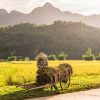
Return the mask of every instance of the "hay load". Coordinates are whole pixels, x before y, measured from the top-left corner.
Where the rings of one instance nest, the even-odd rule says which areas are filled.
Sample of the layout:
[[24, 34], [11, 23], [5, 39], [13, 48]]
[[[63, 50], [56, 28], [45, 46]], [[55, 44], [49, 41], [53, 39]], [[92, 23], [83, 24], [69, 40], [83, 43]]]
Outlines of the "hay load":
[[36, 82], [40, 85], [44, 85], [48, 83], [51, 83], [51, 76], [57, 72], [58, 71], [54, 68], [50, 67], [46, 67], [46, 68], [39, 69], [37, 72], [37, 76], [36, 80], [37, 78]]
[[62, 63], [64, 64], [59, 64], [59, 66], [57, 66], [59, 69], [63, 71], [68, 68], [71, 70], [69, 70], [71, 75], [73, 72], [72, 68], [70, 64]]
[[[63, 73], [61, 74], [64, 74], [64, 70], [65, 72], [68, 67], [69, 69], [67, 73], [69, 75], [73, 73], [72, 68], [69, 64], [61, 64], [59, 65], [54, 68], [55, 67], [50, 67], [42, 68], [37, 71], [37, 78], [36, 82], [40, 85], [44, 85], [48, 83], [52, 83], [52, 79], [51, 79], [53, 75], [55, 75], [61, 72]], [[57, 77], [60, 78], [62, 77]], [[59, 80], [58, 78], [57, 80]], [[60, 76], [61, 76], [61, 75], [60, 74]]]
[[60, 65], [53, 67], [55, 66], [51, 67], [53, 66], [49, 67], [48, 64], [47, 57], [42, 51], [37, 57], [38, 61], [37, 59], [37, 65], [38, 69], [37, 71], [36, 82], [34, 83], [24, 84], [20, 86], [26, 88], [24, 89], [33, 90], [42, 89], [46, 87], [51, 87], [51, 93], [53, 89], [53, 88], [57, 91], [59, 90], [57, 84], [58, 82], [59, 84], [61, 89], [67, 89], [69, 87], [70, 83], [70, 79], [72, 72], [73, 74], [72, 67], [68, 64], [64, 63], [62, 64], [58, 64]]
[[[64, 86], [68, 87], [70, 84], [70, 77], [72, 73], [73, 73], [72, 68], [69, 64], [63, 63], [65, 64], [59, 64], [58, 66], [52, 67], [53, 66], [49, 67], [48, 65], [47, 56], [42, 52], [36, 57], [38, 58], [37, 65], [38, 69], [37, 73], [36, 82], [39, 86], [50, 84], [51, 84], [51, 90], [53, 86], [57, 91], [57, 88], [56, 83], [59, 82], [60, 84], [60, 86], [62, 89], [66, 87]], [[65, 84], [63, 87], [63, 83], [65, 83]]]

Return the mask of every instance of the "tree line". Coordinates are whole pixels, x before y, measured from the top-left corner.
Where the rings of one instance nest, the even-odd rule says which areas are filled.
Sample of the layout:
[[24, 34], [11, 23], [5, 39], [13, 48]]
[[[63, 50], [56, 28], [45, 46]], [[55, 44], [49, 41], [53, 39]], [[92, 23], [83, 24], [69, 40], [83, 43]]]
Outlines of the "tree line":
[[[99, 55], [94, 54], [91, 48], [88, 48], [85, 52], [81, 57], [82, 57], [82, 60], [90, 61], [95, 60], [100, 60], [100, 53], [97, 54]], [[68, 56], [69, 57], [68, 53], [61, 52], [60, 54], [51, 54], [47, 56], [47, 59], [50, 60], [68, 60]], [[32, 59], [28, 57], [16, 56], [15, 57], [14, 53], [11, 53], [11, 57], [10, 55], [6, 60], [7, 61], [24, 61], [37, 60], [37, 58]], [[4, 61], [4, 60], [3, 59], [3, 61]]]
[[66, 53], [66, 51], [68, 55], [68, 59], [82, 59], [82, 57], [81, 57], [87, 49], [87, 48], [91, 47], [91, 49], [93, 49], [95, 54], [97, 54], [100, 50], [99, 46], [100, 44], [100, 29], [89, 26], [86, 25], [80, 22], [65, 22], [57, 21], [50, 25], [39, 25], [26, 23], [22, 24], [14, 25], [15, 26], [1, 27], [0, 30], [0, 59], [8, 59], [8, 57], [10, 57], [12, 52], [14, 52], [17, 57], [24, 57], [22, 58], [29, 57], [30, 59], [34, 59], [35, 56], [42, 51], [46, 53], [47, 55], [54, 54], [56, 55], [49, 56], [50, 60], [53, 56], [57, 55], [56, 59], [57, 58], [58, 60], [58, 54], [60, 54], [62, 52]]

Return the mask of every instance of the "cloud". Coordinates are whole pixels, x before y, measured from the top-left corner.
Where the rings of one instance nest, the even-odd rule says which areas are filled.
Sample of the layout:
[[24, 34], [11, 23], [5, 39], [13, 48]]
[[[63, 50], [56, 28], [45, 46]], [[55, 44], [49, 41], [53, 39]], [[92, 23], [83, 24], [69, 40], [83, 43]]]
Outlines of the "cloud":
[[30, 3], [32, 0], [0, 0], [0, 8], [3, 8], [9, 11], [14, 10], [23, 11], [21, 12], [26, 12], [30, 9], [26, 9], [28, 8]]

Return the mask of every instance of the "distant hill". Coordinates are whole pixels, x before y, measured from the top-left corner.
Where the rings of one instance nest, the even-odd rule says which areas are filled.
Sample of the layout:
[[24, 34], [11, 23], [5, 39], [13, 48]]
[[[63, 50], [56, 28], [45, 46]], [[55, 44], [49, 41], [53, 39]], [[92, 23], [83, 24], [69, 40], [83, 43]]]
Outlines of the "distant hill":
[[73, 13], [69, 11], [61, 11], [60, 9], [56, 8], [49, 3], [47, 3], [42, 7], [35, 8], [32, 12], [31, 12], [27, 14], [22, 13], [17, 11], [12, 11], [9, 13], [5, 10], [4, 9], [0, 9], [0, 25], [4, 26], [7, 25], [12, 25], [22, 23], [31, 23], [40, 24], [38, 25], [43, 24], [53, 24], [54, 21], [59, 21], [57, 20], [66, 21], [80, 22], [80, 21], [88, 25], [94, 26], [96, 27], [100, 27], [100, 15], [98, 15], [84, 16], [79, 14]]
[[91, 27], [86, 25], [79, 22], [65, 22], [57, 21], [59, 22], [54, 22], [54, 24], [50, 25], [44, 25], [38, 26], [31, 24], [21, 24], [13, 26], [6, 27], [4, 28], [0, 28], [0, 58], [5, 58], [8, 56], [13, 52], [18, 56], [24, 56], [22, 57], [28, 56], [33, 58], [34, 57], [41, 51], [45, 52], [47, 54], [57, 54], [63, 52], [68, 53], [69, 55], [69, 59], [81, 59], [81, 55], [88, 49], [86, 48], [92, 48], [93, 50], [96, 54], [100, 52], [100, 29]]

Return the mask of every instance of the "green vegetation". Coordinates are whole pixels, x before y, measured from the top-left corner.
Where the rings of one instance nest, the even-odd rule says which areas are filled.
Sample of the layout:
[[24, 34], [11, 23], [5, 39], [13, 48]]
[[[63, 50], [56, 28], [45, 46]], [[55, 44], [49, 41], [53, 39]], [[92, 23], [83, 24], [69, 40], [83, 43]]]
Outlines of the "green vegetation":
[[92, 50], [93, 49], [89, 48], [88, 49], [85, 53], [85, 55], [82, 55], [82, 59], [85, 60], [89, 61], [94, 60], [100, 60], [100, 53], [96, 56], [93, 52], [92, 54]]
[[58, 54], [58, 60], [67, 60], [68, 56], [68, 54], [66, 54], [62, 52], [63, 53]]
[[100, 60], [100, 52], [99, 54], [96, 58], [96, 60]]
[[94, 60], [95, 56], [92, 52], [91, 48], [87, 48], [89, 49], [85, 52], [85, 55], [82, 55], [82, 58], [85, 60], [91, 60], [89, 61]]
[[67, 60], [68, 56], [68, 54], [67, 54], [63, 52], [57, 55], [53, 54], [52, 55], [48, 55], [48, 60]]
[[16, 61], [17, 59], [17, 57], [15, 56], [10, 56], [12, 57], [8, 57], [8, 61]]
[[49, 55], [48, 58], [48, 60], [57, 60], [57, 59], [56, 55], [52, 54], [54, 55]]
[[16, 62], [4, 62], [0, 63], [0, 80], [3, 80], [1, 81], [0, 82], [0, 86], [11, 85], [16, 85], [25, 83], [30, 82], [34, 81], [32, 82], [34, 82], [36, 78], [36, 73], [37, 67], [33, 65], [35, 65], [35, 63], [27, 62], [23, 62], [19, 61], [18, 63]]
[[[17, 56], [22, 56], [24, 59], [26, 56], [32, 59], [40, 52], [42, 51], [49, 55], [50, 54], [58, 54], [62, 52], [66, 53], [67, 52], [69, 56], [68, 59], [81, 59], [81, 55], [85, 53], [83, 52], [89, 47], [96, 53], [100, 52], [99, 43], [100, 45], [100, 38], [99, 40], [100, 34], [100, 29], [91, 27], [84, 24], [75, 22], [76, 23], [70, 22], [65, 22], [57, 21], [59, 22], [54, 22], [54, 24], [50, 25], [44, 25], [38, 26], [31, 24], [25, 23], [27, 24], [22, 24], [6, 27], [1, 27], [0, 30], [0, 59], [6, 59], [11, 56], [11, 52], [15, 52], [16, 57]], [[98, 51], [97, 49], [98, 48]]]
[[[50, 93], [50, 88], [46, 88], [41, 90], [37, 90], [33, 91], [33, 90], [28, 91], [22, 88], [18, 87], [16, 89], [16, 84], [21, 84], [29, 82], [35, 82], [36, 80], [36, 70], [37, 72], [36, 62], [30, 62], [32, 61], [27, 62], [23, 62], [19, 61], [21, 62], [4, 62], [0, 63], [0, 80], [3, 80], [1, 81], [0, 82], [0, 100], [21, 100], [33, 97], [46, 96], [57, 94], [56, 91], [53, 90], [53, 93]], [[64, 93], [78, 91], [89, 89], [98, 88], [100, 87], [100, 62], [98, 61], [81, 61], [77, 60], [69, 61], [59, 61], [55, 60], [57, 61], [49, 61], [49, 66], [56, 66], [62, 63], [69, 63], [73, 67], [73, 71], [74, 73], [71, 78], [71, 84], [69, 88], [65, 90], [61, 90], [59, 87], [59, 93]]]
[[28, 61], [31, 59], [29, 57], [24, 57], [26, 58], [23, 60]]

